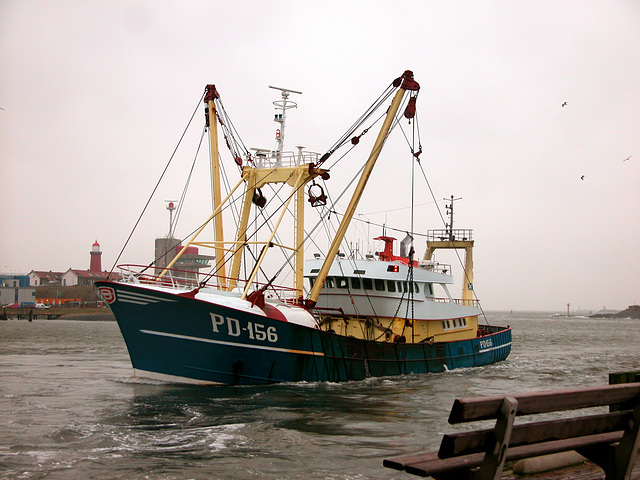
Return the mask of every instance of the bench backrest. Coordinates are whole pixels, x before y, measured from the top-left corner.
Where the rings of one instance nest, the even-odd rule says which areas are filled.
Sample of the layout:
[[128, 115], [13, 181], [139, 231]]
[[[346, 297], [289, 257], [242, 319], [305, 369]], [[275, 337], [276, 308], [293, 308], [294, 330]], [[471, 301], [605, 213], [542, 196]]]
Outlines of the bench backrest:
[[[640, 397], [640, 382], [631, 384], [621, 384], [579, 389], [568, 389], [540, 392], [518, 394], [512, 396], [517, 402], [517, 415], [527, 415], [609, 405], [624, 404]], [[500, 414], [504, 396], [455, 399], [448, 421], [452, 424], [498, 418]]]
[[[509, 448], [545, 442], [581, 438], [581, 441], [592, 441], [596, 443], [605, 439], [616, 441], [621, 439], [624, 431], [634, 420], [634, 406], [636, 417], [640, 410], [640, 383], [587, 388], [578, 390], [570, 389], [520, 394], [509, 397], [482, 397], [455, 400], [449, 419], [450, 423], [472, 422], [477, 420], [498, 419], [495, 428], [449, 434], [444, 434], [438, 454], [438, 458], [448, 458], [487, 451], [487, 446], [503, 437]], [[618, 405], [623, 406], [620, 410], [574, 417], [514, 424], [514, 416], [553, 412], [603, 406]], [[505, 409], [505, 402], [511, 407]], [[508, 434], [503, 433], [508, 428]]]

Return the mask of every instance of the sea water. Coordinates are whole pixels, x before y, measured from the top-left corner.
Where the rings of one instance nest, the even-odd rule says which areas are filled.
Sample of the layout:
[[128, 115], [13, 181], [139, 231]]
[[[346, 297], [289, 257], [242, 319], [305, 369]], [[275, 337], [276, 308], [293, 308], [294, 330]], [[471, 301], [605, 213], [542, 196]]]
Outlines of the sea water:
[[406, 479], [409, 475], [382, 467], [383, 458], [438, 446], [442, 433], [456, 430], [445, 421], [454, 398], [608, 384], [608, 373], [640, 370], [640, 320], [553, 317], [550, 313], [512, 313], [486, 313], [489, 324], [513, 326], [512, 354], [506, 361], [485, 367], [344, 383], [301, 383], [254, 387], [201, 387], [170, 385], [134, 378], [126, 349], [115, 322], [37, 321], [0, 321], [0, 479]]

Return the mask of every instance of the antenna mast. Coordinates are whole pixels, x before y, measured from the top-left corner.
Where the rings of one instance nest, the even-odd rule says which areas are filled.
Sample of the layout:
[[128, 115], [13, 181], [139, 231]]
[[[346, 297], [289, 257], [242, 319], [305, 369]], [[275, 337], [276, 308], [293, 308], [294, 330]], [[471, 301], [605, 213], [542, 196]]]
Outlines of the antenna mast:
[[297, 108], [297, 103], [288, 100], [290, 93], [302, 94], [302, 92], [269, 85], [269, 88], [281, 91], [282, 100], [280, 100], [273, 102], [274, 106], [282, 112], [280, 113], [276, 113], [274, 119], [275, 122], [280, 124], [280, 128], [276, 129], [275, 137], [277, 142], [276, 157], [277, 166], [281, 166], [281, 161], [285, 134], [286, 110], [293, 108]]
[[448, 200], [450, 201], [450, 204], [445, 206], [447, 213], [449, 217], [449, 224], [446, 225], [447, 229], [446, 233], [450, 241], [454, 240], [453, 230], [454, 216], [454, 201], [462, 199], [462, 197], [455, 198], [451, 195], [450, 199], [444, 199], [445, 201]]

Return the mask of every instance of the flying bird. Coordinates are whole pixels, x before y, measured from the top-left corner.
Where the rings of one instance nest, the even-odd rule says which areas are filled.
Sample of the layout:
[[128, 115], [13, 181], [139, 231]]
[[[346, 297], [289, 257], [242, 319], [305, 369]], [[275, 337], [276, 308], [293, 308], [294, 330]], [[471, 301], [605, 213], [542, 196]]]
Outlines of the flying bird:
[[580, 180], [584, 180], [585, 176], [586, 175], [582, 175], [580, 178], [582, 179]]
[[631, 157], [632, 155], [628, 157], [623, 160], [622, 162], [624, 162], [628, 161]]
[[568, 104], [567, 103], [566, 101], [562, 103], [562, 107], [564, 107]]

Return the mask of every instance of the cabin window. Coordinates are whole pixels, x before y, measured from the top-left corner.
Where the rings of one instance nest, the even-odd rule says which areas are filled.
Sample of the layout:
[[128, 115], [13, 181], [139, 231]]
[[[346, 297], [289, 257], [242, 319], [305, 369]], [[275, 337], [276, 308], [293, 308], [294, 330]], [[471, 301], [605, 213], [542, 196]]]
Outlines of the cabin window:
[[360, 278], [356, 277], [352, 277], [351, 280], [351, 285], [352, 289], [360, 289], [361, 287], [361, 283]]
[[317, 277], [310, 277], [309, 279], [310, 287], [312, 288], [315, 282], [316, 278]]
[[414, 283], [414, 288], [416, 293], [420, 293], [419, 283], [418, 285], [418, 283]]
[[368, 278], [363, 278], [363, 285], [364, 289], [369, 290], [373, 290], [373, 284], [372, 279]]
[[336, 279], [337, 287], [341, 289], [347, 289], [348, 287], [348, 279], [345, 277], [336, 277]]
[[375, 289], [378, 291], [385, 291], [385, 281], [381, 279], [376, 279], [374, 280], [375, 284]]
[[391, 280], [388, 280], [387, 283], [387, 291], [391, 292], [395, 292], [396, 290], [395, 285], [395, 281]]
[[407, 293], [408, 291], [408, 283], [406, 282], [402, 282], [403, 290], [404, 293]]
[[329, 288], [334, 288], [335, 286], [335, 281], [333, 277], [327, 277], [325, 284], [326, 287]]

